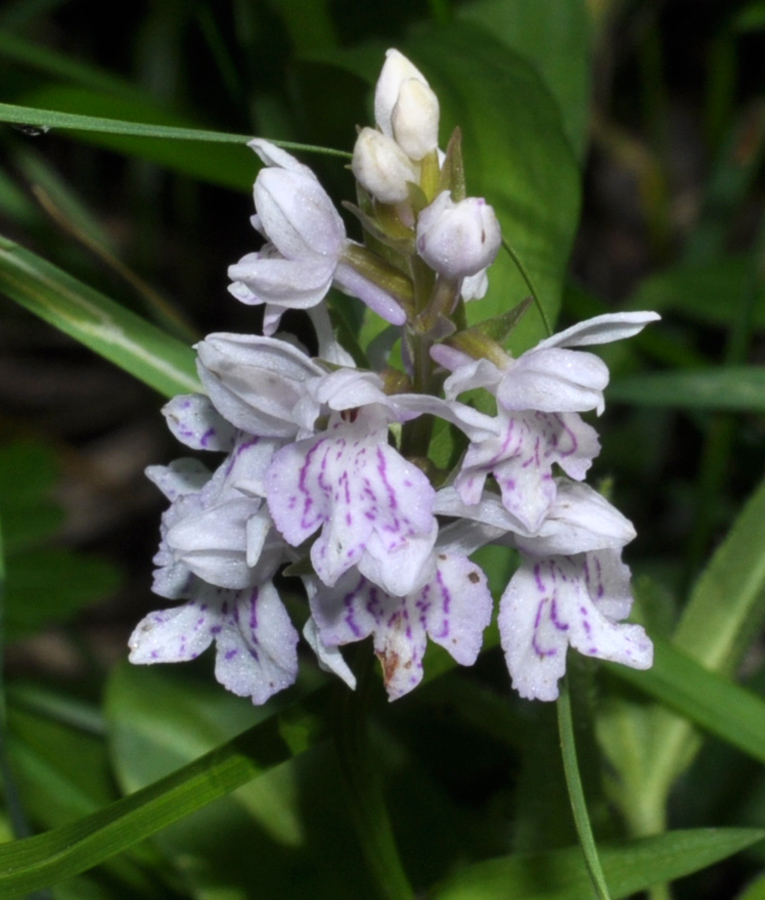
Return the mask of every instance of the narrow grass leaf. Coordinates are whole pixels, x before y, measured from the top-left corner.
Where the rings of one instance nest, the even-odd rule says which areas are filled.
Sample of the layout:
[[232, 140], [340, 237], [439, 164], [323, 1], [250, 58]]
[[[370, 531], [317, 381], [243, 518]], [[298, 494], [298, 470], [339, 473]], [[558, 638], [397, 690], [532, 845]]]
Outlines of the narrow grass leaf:
[[[629, 896], [655, 884], [673, 880], [700, 870], [741, 850], [765, 837], [765, 831], [757, 829], [698, 829], [670, 832], [617, 845], [602, 845], [600, 849], [601, 861], [615, 900]], [[515, 855], [488, 860], [464, 868], [438, 887], [431, 895], [434, 900], [519, 900], [583, 900], [590, 895], [589, 877], [579, 847], [543, 853]]]
[[0, 291], [34, 313], [166, 396], [199, 390], [200, 386], [196, 376], [193, 351], [187, 346], [38, 256], [7, 239], [0, 237]]
[[590, 821], [577, 759], [577, 754], [568, 682], [567, 676], [563, 681], [557, 706], [560, 739], [564, 768], [570, 801], [585, 863], [596, 897], [600, 900], [610, 900], [609, 889], [602, 868]]
[[[706, 669], [683, 652], [662, 639], [654, 636], [655, 660], [652, 669], [642, 672], [606, 662], [607, 668], [620, 679], [628, 682], [679, 713], [685, 718], [765, 764], [765, 702], [752, 692]], [[658, 769], [667, 764], [658, 755], [654, 757], [654, 764]]]

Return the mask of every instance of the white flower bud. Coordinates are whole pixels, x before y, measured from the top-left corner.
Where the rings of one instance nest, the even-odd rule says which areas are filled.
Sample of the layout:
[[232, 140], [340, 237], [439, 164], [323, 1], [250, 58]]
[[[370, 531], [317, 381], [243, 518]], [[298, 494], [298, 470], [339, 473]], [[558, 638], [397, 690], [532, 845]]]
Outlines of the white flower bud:
[[432, 90], [423, 82], [412, 77], [401, 83], [397, 101], [393, 109], [391, 121], [394, 138], [406, 155], [412, 159], [418, 161], [438, 147], [439, 108], [438, 99]]
[[432, 204], [421, 212], [418, 218], [416, 238], [418, 254], [433, 270], [447, 277], [457, 279], [472, 275], [487, 267], [494, 261], [501, 243], [501, 230], [493, 209], [483, 198], [467, 198], [457, 203], [451, 200], [449, 193], [445, 191], [440, 194]]
[[393, 139], [371, 128], [363, 128], [355, 144], [351, 169], [358, 181], [373, 197], [386, 204], [402, 203], [409, 198], [408, 181], [417, 181], [417, 174], [414, 165]]
[[382, 132], [388, 136], [393, 138], [393, 130], [392, 119], [394, 107], [398, 101], [402, 83], [407, 80], [414, 79], [429, 88], [428, 82], [415, 66], [402, 54], [397, 49], [389, 49], [386, 53], [386, 59], [376, 86], [374, 106], [375, 120]]

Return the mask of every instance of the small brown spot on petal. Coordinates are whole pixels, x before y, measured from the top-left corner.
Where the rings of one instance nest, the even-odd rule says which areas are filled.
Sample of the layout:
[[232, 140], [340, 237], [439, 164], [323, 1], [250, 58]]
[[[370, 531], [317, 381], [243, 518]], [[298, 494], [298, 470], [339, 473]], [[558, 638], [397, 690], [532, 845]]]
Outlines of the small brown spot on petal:
[[383, 652], [376, 652], [376, 655], [381, 664], [383, 671], [383, 677], [386, 688], [394, 678], [400, 662], [399, 656], [395, 651], [390, 650]]
[[473, 570], [468, 575], [468, 579], [471, 583], [475, 584], [480, 581], [480, 576], [477, 571]]

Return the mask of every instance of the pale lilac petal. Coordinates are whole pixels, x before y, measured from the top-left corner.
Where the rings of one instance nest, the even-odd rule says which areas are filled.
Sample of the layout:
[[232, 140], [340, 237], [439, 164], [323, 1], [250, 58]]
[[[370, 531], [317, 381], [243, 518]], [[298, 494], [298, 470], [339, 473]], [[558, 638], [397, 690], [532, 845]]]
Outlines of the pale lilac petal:
[[462, 299], [466, 302], [483, 299], [488, 291], [488, 277], [487, 270], [484, 269], [463, 279], [460, 292]]
[[495, 422], [502, 428], [500, 435], [470, 443], [454, 485], [465, 503], [472, 504], [479, 502], [487, 473], [492, 473], [499, 485], [506, 508], [531, 531], [537, 531], [555, 499], [556, 489], [552, 474], [552, 465], [557, 464], [569, 473], [582, 479], [600, 448], [596, 432], [575, 414], [549, 414], [532, 411], [500, 414]]
[[533, 537], [532, 533], [522, 524], [520, 520], [507, 509], [498, 495], [485, 491], [478, 504], [467, 504], [462, 499], [454, 486], [446, 486], [437, 492], [433, 509], [436, 514], [454, 517], [461, 517], [492, 528], [496, 528], [503, 532], [511, 531], [515, 534], [522, 534], [529, 537]]
[[506, 663], [515, 689], [523, 698], [550, 701], [558, 698], [558, 681], [565, 674], [569, 624], [559, 616], [559, 604], [551, 577], [541, 563], [525, 562], [512, 577], [501, 598], [498, 622]]
[[166, 537], [167, 546], [173, 551], [177, 562], [181, 562], [204, 581], [225, 588], [240, 589], [253, 584], [254, 574], [246, 559], [246, 527], [249, 519], [259, 514], [267, 516], [267, 511], [259, 511], [261, 501], [243, 497], [232, 499], [193, 515], [186, 516], [169, 528]]
[[540, 342], [535, 349], [541, 349], [549, 347], [573, 347], [606, 343], [629, 338], [637, 334], [648, 324], [661, 318], [657, 312], [636, 311], [607, 314], [588, 319], [573, 326]]
[[215, 669], [216, 679], [235, 695], [251, 698], [254, 704], [260, 705], [277, 692], [291, 685], [297, 676], [297, 648], [298, 636], [272, 583], [268, 582], [258, 587], [232, 595], [221, 607], [220, 631], [216, 636], [217, 647]]
[[240, 301], [254, 305], [265, 303], [278, 306], [282, 309], [307, 309], [316, 305], [324, 298], [330, 288], [335, 270], [335, 261], [319, 257], [308, 259], [261, 259], [229, 266], [228, 275], [237, 284], [243, 283], [250, 292], [246, 295], [240, 288], [235, 295]]
[[491, 618], [492, 600], [485, 577], [480, 569], [457, 551], [447, 547], [437, 551], [429, 580], [421, 587], [405, 596], [394, 596], [353, 571], [344, 574], [332, 588], [321, 584], [309, 600], [318, 635], [326, 646], [335, 647], [361, 640], [373, 633], [375, 652], [382, 666], [384, 684], [391, 700], [407, 694], [421, 681], [427, 636], [445, 648], [459, 664], [470, 665], [475, 662], [482, 642], [482, 635]]
[[514, 543], [520, 550], [541, 556], [574, 554], [609, 548], [619, 549], [635, 538], [635, 531], [631, 523], [600, 494], [585, 484], [574, 483], [562, 478], [556, 480], [557, 490], [556, 499], [539, 531], [533, 537], [517, 534]]
[[312, 172], [294, 171], [278, 168], [267, 168], [260, 171], [254, 186], [254, 198], [261, 225], [271, 242], [286, 259], [293, 260], [308, 258], [319, 260], [323, 257], [334, 261], [341, 251], [345, 240], [344, 224], [333, 203]]
[[340, 258], [334, 275], [335, 283], [342, 291], [358, 298], [368, 307], [387, 322], [396, 325], [403, 325], [406, 321], [406, 313], [398, 301], [381, 287], [371, 281], [359, 272], [348, 262]]
[[273, 166], [297, 173], [313, 174], [311, 169], [307, 166], [301, 163], [294, 157], [285, 150], [269, 141], [259, 138], [255, 138], [247, 144], [260, 158], [267, 166]]
[[234, 427], [219, 414], [207, 396], [200, 394], [178, 395], [167, 403], [162, 410], [170, 430], [179, 441], [194, 449], [228, 452], [232, 449], [236, 432]]
[[413, 533], [403, 541], [393, 541], [385, 531], [374, 531], [370, 534], [365, 546], [365, 552], [358, 562], [358, 570], [369, 579], [394, 596], [402, 596], [421, 586], [428, 579], [432, 566], [430, 557], [438, 532], [438, 524], [433, 519], [431, 531], [421, 534]]
[[314, 618], [310, 616], [303, 629], [303, 636], [316, 655], [319, 666], [322, 670], [336, 675], [348, 685], [354, 691], [356, 687], [356, 679], [337, 646], [328, 646], [322, 640]]
[[184, 563], [176, 563], [168, 551], [164, 552], [161, 551], [154, 556], [153, 561], [158, 567], [153, 571], [152, 592], [164, 598], [173, 600], [190, 599], [193, 595], [193, 586], [195, 582], [195, 577]]
[[374, 650], [382, 666], [383, 680], [390, 700], [396, 699], [413, 689], [421, 681], [423, 673], [422, 662], [427, 642], [424, 616], [420, 615], [408, 598], [393, 597], [355, 572], [350, 572], [343, 576], [334, 587], [321, 586], [311, 601], [311, 609], [322, 640], [329, 646], [336, 646], [364, 639], [371, 633], [374, 637]]
[[183, 458], [173, 462], [168, 466], [150, 466], [146, 468], [145, 474], [162, 492], [169, 500], [174, 501], [179, 496], [199, 492], [212, 476], [211, 472], [199, 461], [191, 458]]
[[306, 392], [305, 381], [324, 374], [324, 370], [311, 361], [304, 353], [286, 342], [273, 338], [231, 334], [212, 334], [197, 345], [199, 375], [213, 403], [227, 420], [248, 433], [266, 437], [293, 438], [300, 428], [310, 428], [318, 412], [318, 405]]
[[600, 415], [604, 406], [602, 392], [609, 380], [608, 368], [602, 360], [590, 353], [554, 348], [529, 351], [507, 369], [496, 393], [498, 402], [508, 411], [523, 410], [538, 410], [544, 412], [577, 412], [595, 409]]
[[188, 661], [197, 658], [213, 641], [214, 629], [218, 622], [217, 611], [201, 600], [195, 600], [174, 608], [149, 613], [138, 625], [128, 640], [130, 650], [129, 661], [136, 664], [149, 664]]
[[444, 392], [447, 399], [452, 400], [465, 391], [481, 388], [486, 388], [493, 394], [496, 387], [502, 383], [503, 371], [494, 363], [487, 359], [470, 360], [466, 362], [462, 362], [465, 358], [463, 354], [457, 355], [460, 351], [453, 351], [448, 354], [443, 352], [443, 345], [439, 345], [439, 351], [436, 356], [436, 347], [431, 348], [431, 354], [439, 364], [447, 366], [454, 361], [458, 365], [444, 383]]

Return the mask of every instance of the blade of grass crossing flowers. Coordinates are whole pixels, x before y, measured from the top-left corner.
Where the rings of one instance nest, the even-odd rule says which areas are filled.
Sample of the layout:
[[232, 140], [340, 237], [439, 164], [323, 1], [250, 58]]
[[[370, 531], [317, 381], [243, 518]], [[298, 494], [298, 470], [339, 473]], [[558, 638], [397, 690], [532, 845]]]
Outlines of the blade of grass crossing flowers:
[[565, 774], [574, 818], [586, 864], [596, 896], [600, 900], [610, 900], [609, 891], [601, 865], [588, 813], [578, 765], [568, 680], [567, 676], [562, 680], [558, 706], [558, 722]]
[[[127, 121], [29, 107], [12, 104], [0, 103], [0, 121], [46, 129], [53, 128], [74, 131], [91, 131], [112, 134], [121, 134], [139, 137], [157, 137], [166, 139], [223, 143], [248, 143], [254, 136], [190, 128], [186, 128]], [[273, 141], [285, 149], [351, 158], [348, 152], [285, 141]]]
[[9, 900], [83, 872], [241, 786], [272, 768], [315, 745], [325, 737], [331, 689], [322, 689], [306, 700], [276, 714], [168, 776], [89, 816], [43, 834], [0, 846], [0, 896]]

